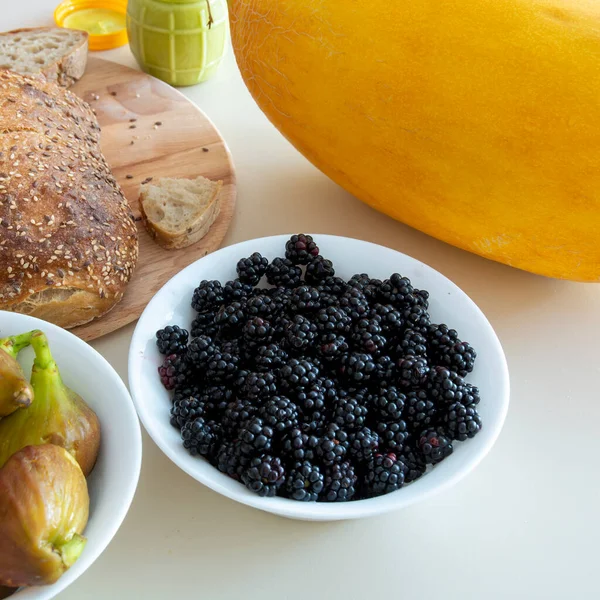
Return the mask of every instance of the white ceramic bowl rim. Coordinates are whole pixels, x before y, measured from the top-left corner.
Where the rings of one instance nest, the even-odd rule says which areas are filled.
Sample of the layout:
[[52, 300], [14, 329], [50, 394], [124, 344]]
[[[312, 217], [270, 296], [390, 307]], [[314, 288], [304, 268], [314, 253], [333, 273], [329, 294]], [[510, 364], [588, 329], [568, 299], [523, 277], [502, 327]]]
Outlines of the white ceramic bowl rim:
[[[486, 351], [497, 372], [497, 387], [494, 391], [497, 411], [496, 419], [484, 422], [484, 428], [477, 438], [465, 442], [467, 446], [480, 438], [486, 441], [433, 488], [409, 495], [407, 491], [432, 475], [431, 473], [397, 492], [376, 498], [342, 503], [304, 503], [282, 498], [262, 498], [246, 490], [244, 486], [236, 482], [234, 487], [226, 484], [233, 481], [206, 463], [218, 476], [207, 479], [195, 467], [193, 462], [182, 460], [183, 447], [180, 443], [175, 445], [166, 440], [155, 425], [155, 417], [145, 401], [145, 389], [143, 362], [144, 349], [148, 343], [149, 333], [169, 324], [170, 315], [165, 314], [164, 300], [173, 295], [174, 290], [186, 290], [190, 298], [193, 289], [201, 279], [220, 279], [223, 283], [226, 278], [209, 274], [205, 277], [202, 271], [202, 264], [223, 265], [230, 270], [235, 261], [230, 255], [236, 254], [236, 260], [255, 251], [268, 255], [264, 248], [276, 243], [280, 249], [277, 255], [282, 256], [284, 243], [291, 235], [278, 235], [251, 240], [223, 248], [193, 263], [173, 277], [152, 299], [141, 316], [132, 338], [129, 360], [129, 381], [133, 399], [144, 427], [161, 450], [177, 465], [192, 477], [225, 496], [255, 508], [291, 518], [313, 520], [330, 520], [358, 518], [378, 514], [423, 500], [454, 485], [477, 466], [492, 448], [500, 433], [507, 414], [509, 398], [509, 375], [503, 349], [492, 327], [482, 312], [470, 298], [452, 282], [429, 266], [415, 259], [391, 249], [364, 241], [324, 234], [311, 234], [324, 250], [323, 255], [331, 259], [332, 249], [340, 245], [353, 249], [345, 256], [355, 264], [360, 254], [367, 252], [376, 256], [394, 253], [401, 267], [397, 270], [410, 277], [405, 268], [410, 265], [424, 277], [411, 277], [415, 286], [430, 290], [432, 281], [442, 287], [445, 293], [454, 294], [462, 308], [468, 309], [469, 319], [475, 322], [487, 344]], [[451, 461], [451, 457], [435, 468], [439, 469]], [[160, 386], [158, 375], [151, 385]], [[351, 273], [363, 272], [359, 265]]]

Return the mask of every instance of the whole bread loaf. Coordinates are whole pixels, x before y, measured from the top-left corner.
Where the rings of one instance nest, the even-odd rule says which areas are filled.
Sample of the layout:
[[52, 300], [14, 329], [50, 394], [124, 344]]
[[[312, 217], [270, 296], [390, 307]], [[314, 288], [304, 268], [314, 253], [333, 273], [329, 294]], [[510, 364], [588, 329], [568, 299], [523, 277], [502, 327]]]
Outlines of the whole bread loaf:
[[37, 78], [31, 78], [3, 70], [0, 74], [0, 308], [32, 315], [65, 327], [80, 325], [104, 314], [120, 300], [137, 262], [138, 252], [137, 230], [129, 207], [99, 148], [100, 129], [92, 111], [86, 103], [62, 88]]

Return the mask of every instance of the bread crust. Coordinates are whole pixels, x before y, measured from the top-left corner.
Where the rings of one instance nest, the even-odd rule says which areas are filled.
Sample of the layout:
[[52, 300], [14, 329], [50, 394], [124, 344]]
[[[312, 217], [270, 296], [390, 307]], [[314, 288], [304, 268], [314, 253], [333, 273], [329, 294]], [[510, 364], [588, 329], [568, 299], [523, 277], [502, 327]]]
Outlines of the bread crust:
[[[82, 77], [86, 69], [89, 44], [89, 34], [84, 31], [76, 30], [81, 38], [71, 51], [58, 60], [44, 68], [40, 73], [49, 81], [54, 82], [63, 87], [69, 87]], [[21, 28], [0, 34], [0, 36], [9, 36], [32, 32], [41, 33], [45, 32], [50, 33], [58, 28], [54, 27], [40, 27], [38, 28]]]
[[[96, 138], [99, 128], [89, 107], [62, 88], [10, 72], [2, 72], [0, 79], [0, 309], [21, 312], [45, 319], [67, 328], [86, 323], [110, 310], [121, 298], [135, 267], [138, 255], [137, 231], [130, 208], [102, 155]], [[15, 90], [21, 90], [21, 96], [10, 99]], [[9, 129], [16, 121], [20, 124], [15, 130]]]

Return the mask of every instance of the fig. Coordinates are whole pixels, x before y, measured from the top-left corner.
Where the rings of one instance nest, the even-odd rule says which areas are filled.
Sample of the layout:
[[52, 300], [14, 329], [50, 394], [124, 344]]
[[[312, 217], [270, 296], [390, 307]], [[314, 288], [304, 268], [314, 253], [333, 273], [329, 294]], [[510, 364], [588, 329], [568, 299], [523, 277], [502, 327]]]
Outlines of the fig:
[[19, 352], [29, 345], [33, 332], [23, 334], [0, 339], [0, 418], [9, 415], [18, 409], [28, 407], [32, 402], [34, 395], [33, 390], [16, 358]]
[[58, 580], [64, 572], [76, 562], [85, 546], [86, 540], [82, 535], [88, 520], [89, 508], [89, 497], [86, 479], [74, 457], [61, 447], [50, 444], [35, 446], [27, 446], [11, 457], [0, 471], [0, 585], [15, 587], [51, 584]]
[[100, 443], [100, 425], [96, 414], [77, 394], [63, 383], [59, 370], [51, 354], [47, 338], [43, 332], [35, 331], [31, 338], [31, 344], [35, 352], [35, 358], [32, 370], [31, 383], [34, 394], [34, 402], [27, 408], [13, 413], [0, 421], [0, 468], [16, 452], [28, 445], [54, 444], [64, 448], [74, 456], [86, 477], [92, 471], [98, 455]]
[[3, 586], [0, 585], [0, 600], [7, 598], [13, 594], [17, 591], [17, 588], [11, 588]]

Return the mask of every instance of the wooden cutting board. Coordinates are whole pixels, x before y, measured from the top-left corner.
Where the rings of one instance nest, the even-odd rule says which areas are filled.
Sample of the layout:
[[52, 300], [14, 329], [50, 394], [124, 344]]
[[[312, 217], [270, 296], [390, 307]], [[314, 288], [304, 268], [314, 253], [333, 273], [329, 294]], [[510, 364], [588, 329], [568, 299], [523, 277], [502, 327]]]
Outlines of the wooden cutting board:
[[89, 103], [95, 110], [102, 129], [101, 143], [104, 154], [126, 196], [137, 219], [141, 217], [138, 204], [140, 184], [149, 177], [195, 177], [201, 175], [211, 179], [223, 181], [220, 215], [206, 236], [196, 244], [181, 250], [164, 250], [149, 237], [142, 224], [138, 221], [140, 256], [137, 268], [121, 302], [106, 315], [86, 325], [73, 329], [73, 333], [85, 340], [91, 340], [113, 331], [137, 319], [153, 295], [175, 274], [196, 260], [215, 250], [220, 246], [232, 219], [236, 196], [235, 171], [229, 150], [219, 133], [203, 112], [179, 92], [166, 84], [146, 74], [112, 62], [90, 57], [85, 76], [70, 89]]

